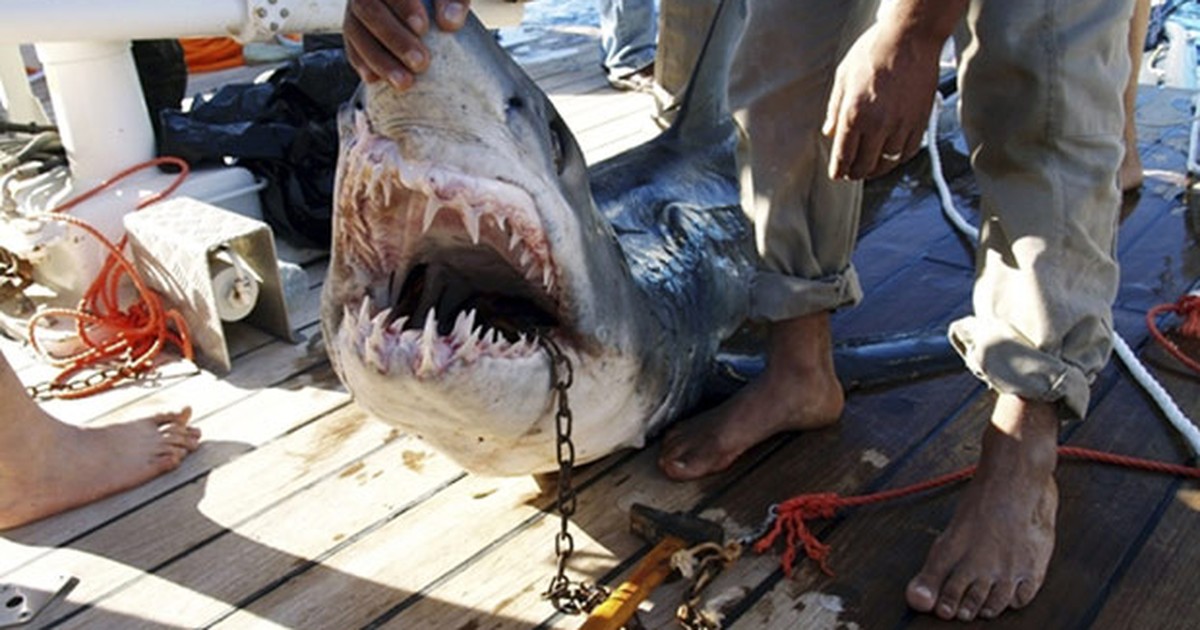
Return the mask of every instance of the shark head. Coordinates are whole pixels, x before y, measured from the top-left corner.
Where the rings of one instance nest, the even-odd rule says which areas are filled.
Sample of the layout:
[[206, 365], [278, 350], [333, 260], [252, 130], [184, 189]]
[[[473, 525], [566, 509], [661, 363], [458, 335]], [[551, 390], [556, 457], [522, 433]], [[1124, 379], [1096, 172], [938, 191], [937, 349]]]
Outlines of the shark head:
[[409, 90], [399, 91], [382, 82], [364, 85], [339, 114], [341, 144], [335, 190], [332, 256], [322, 298], [323, 331], [334, 368], [359, 404], [378, 417], [418, 435], [471, 471], [498, 475], [521, 474], [554, 468], [556, 403], [548, 338], [572, 366], [571, 405], [577, 462], [596, 458], [624, 445], [638, 446], [656, 412], [664, 377], [656, 372], [654, 333], [611, 226], [595, 208], [584, 158], [574, 138], [549, 100], [474, 18], [458, 33], [430, 32], [424, 40], [433, 57], [429, 69]]

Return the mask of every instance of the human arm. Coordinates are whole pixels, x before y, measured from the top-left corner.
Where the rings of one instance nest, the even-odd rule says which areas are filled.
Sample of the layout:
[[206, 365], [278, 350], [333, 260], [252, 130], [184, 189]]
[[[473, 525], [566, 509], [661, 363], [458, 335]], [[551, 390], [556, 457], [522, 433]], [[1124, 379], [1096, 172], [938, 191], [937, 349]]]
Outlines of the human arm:
[[[416, 75], [426, 71], [431, 56], [420, 40], [430, 29], [430, 19], [421, 0], [348, 0], [343, 25], [347, 59], [364, 81], [369, 82], [385, 79], [401, 91], [411, 85]], [[465, 23], [471, 0], [434, 0], [436, 24], [439, 28], [449, 31], [458, 30]]]
[[836, 179], [860, 179], [879, 176], [914, 154], [919, 149], [937, 85], [940, 58], [943, 45], [965, 13], [969, 0], [897, 0], [889, 10], [853, 44], [837, 68], [823, 130], [833, 141], [829, 176]]

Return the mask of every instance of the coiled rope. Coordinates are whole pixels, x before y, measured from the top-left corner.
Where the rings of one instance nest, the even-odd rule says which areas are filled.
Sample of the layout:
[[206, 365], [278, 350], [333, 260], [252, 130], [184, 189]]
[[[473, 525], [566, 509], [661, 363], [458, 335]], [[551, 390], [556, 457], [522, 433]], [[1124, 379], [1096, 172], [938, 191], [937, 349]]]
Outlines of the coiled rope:
[[[32, 347], [42, 359], [62, 370], [45, 388], [35, 388], [35, 395], [71, 399], [84, 397], [110, 389], [121, 381], [147, 374], [153, 367], [154, 361], [167, 346], [176, 346], [187, 360], [193, 360], [194, 353], [185, 321], [177, 310], [166, 308], [159, 295], [148, 287], [141, 275], [122, 253], [128, 240], [125, 235], [115, 244], [87, 222], [64, 213], [133, 174], [145, 169], [165, 165], [176, 166], [180, 171], [170, 185], [138, 203], [135, 209], [140, 210], [172, 194], [189, 175], [189, 166], [184, 160], [174, 157], [160, 157], [127, 168], [93, 188], [45, 213], [34, 214], [30, 218], [74, 226], [90, 234], [109, 252], [99, 272], [75, 308], [49, 308], [38, 311], [28, 322], [28, 335]], [[56, 356], [47, 350], [38, 333], [47, 329], [38, 324], [51, 318], [66, 318], [75, 322], [75, 331], [84, 348], [65, 356]], [[136, 297], [129, 305], [121, 307], [119, 291], [126, 277], [136, 290]], [[74, 380], [81, 372], [98, 369], [98, 377]]]

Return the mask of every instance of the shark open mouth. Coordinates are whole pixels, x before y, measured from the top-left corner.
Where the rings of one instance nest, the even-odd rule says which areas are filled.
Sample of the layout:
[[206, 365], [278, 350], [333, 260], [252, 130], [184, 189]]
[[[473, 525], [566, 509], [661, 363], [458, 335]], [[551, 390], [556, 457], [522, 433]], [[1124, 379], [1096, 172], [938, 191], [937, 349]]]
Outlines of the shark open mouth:
[[483, 358], [522, 359], [539, 352], [537, 334], [553, 334], [565, 327], [560, 278], [532, 197], [523, 188], [503, 181], [473, 177], [442, 166], [403, 160], [397, 145], [360, 127], [355, 141], [344, 157], [337, 201], [339, 205], [337, 244], [366, 290], [343, 305], [342, 335], [347, 335], [360, 358], [384, 375], [404, 370], [420, 377], [433, 377], [456, 365], [469, 365]]

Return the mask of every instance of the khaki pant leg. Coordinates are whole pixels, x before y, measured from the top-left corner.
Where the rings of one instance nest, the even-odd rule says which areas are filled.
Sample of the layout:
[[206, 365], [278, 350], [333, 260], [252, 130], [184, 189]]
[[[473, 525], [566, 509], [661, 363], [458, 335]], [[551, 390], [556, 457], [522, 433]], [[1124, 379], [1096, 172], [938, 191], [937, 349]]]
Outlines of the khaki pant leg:
[[1122, 92], [1129, 70], [1127, 35], [1133, 0], [1040, 0], [1028, 2], [973, 1], [968, 17], [972, 40], [964, 51], [960, 79], [962, 119], [981, 193], [981, 243], [977, 256], [977, 278], [973, 296], [974, 314], [951, 325], [951, 338], [971, 369], [996, 390], [1036, 400], [1059, 402], [1072, 414], [1081, 418], [1088, 406], [1090, 382], [1107, 361], [1111, 351], [1112, 313], [1118, 279], [1115, 244], [1120, 197], [1115, 174], [1122, 157]]
[[850, 259], [856, 238], [861, 198], [861, 183], [830, 180], [827, 174], [831, 143], [820, 132], [837, 63], [854, 41], [873, 21], [879, 0], [749, 0], [749, 22], [732, 67], [730, 102], [749, 140], [741, 161], [743, 206], [755, 223], [758, 247], [766, 265], [753, 285], [752, 315], [769, 320], [787, 319], [858, 303], [862, 293]]

